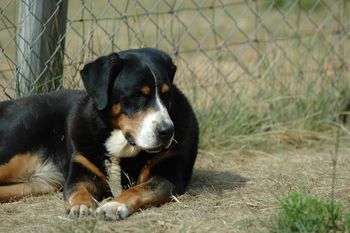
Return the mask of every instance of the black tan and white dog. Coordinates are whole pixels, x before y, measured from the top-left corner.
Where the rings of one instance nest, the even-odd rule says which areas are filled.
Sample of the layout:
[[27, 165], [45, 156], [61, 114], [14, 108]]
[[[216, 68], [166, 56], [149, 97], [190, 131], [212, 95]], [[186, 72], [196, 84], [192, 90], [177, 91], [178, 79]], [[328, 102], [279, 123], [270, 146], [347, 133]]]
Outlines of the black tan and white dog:
[[[8, 202], [29, 195], [39, 195], [63, 189], [69, 215], [79, 217], [94, 213], [100, 218], [115, 220], [125, 218], [136, 211], [151, 206], [157, 206], [170, 201], [171, 195], [182, 194], [189, 183], [197, 152], [198, 136], [198, 126], [196, 118], [186, 98], [172, 82], [177, 68], [166, 53], [155, 49], [145, 48], [124, 51], [100, 57], [91, 63], [87, 64], [80, 73], [85, 87], [87, 91], [67, 90], [32, 96], [17, 100], [0, 102], [0, 202]], [[124, 189], [122, 193], [98, 207], [98, 202], [112, 195], [108, 180], [109, 176], [106, 162], [112, 158], [118, 158], [121, 170], [121, 184]], [[136, 183], [130, 188], [130, 180]]]

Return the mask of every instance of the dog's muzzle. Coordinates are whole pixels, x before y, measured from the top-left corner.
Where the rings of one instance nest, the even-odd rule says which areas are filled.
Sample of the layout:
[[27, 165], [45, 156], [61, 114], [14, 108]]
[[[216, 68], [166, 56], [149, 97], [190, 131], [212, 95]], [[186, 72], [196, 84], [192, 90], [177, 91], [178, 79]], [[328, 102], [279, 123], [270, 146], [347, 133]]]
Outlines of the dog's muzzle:
[[174, 133], [174, 127], [172, 123], [163, 123], [158, 125], [157, 125], [155, 130], [156, 136], [159, 142], [164, 148], [168, 148], [170, 146]]
[[173, 141], [174, 133], [174, 127], [172, 122], [163, 122], [155, 126], [154, 132], [154, 136], [155, 140], [153, 145], [148, 145], [150, 146], [145, 147], [141, 145], [138, 145], [132, 135], [127, 133], [125, 136], [126, 139], [130, 145], [138, 147], [142, 150], [143, 150], [149, 153], [157, 153], [170, 147]]

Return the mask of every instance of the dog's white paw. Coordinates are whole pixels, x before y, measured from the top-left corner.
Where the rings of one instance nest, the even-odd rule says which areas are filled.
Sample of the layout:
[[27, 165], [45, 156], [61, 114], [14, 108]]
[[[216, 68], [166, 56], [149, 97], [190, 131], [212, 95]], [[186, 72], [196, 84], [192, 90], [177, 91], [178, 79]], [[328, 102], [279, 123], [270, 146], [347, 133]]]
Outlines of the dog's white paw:
[[129, 216], [130, 212], [126, 205], [115, 201], [111, 201], [104, 204], [96, 209], [95, 214], [99, 219], [110, 220], [119, 220], [124, 219]]
[[68, 215], [71, 218], [82, 218], [93, 214], [93, 210], [92, 208], [88, 208], [88, 206], [87, 206], [83, 204], [79, 205], [75, 205], [72, 207], [71, 208]]

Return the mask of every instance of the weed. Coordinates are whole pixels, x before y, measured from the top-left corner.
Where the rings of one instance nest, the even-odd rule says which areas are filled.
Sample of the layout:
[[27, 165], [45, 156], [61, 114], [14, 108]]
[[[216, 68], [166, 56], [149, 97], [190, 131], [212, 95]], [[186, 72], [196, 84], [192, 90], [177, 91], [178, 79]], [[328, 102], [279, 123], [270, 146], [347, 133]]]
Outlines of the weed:
[[273, 232], [337, 232], [347, 232], [350, 228], [350, 213], [344, 213], [343, 206], [339, 203], [333, 203], [328, 200], [311, 196], [307, 194], [294, 192], [287, 195], [282, 201], [282, 209], [278, 214], [273, 227]]

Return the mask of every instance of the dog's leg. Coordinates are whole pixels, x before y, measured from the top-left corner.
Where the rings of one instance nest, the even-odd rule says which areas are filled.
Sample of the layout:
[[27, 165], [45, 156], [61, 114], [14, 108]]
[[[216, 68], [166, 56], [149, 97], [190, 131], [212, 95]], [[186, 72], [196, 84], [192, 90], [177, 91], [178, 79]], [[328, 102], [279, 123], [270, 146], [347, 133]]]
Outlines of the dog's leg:
[[29, 183], [23, 183], [11, 184], [3, 186], [0, 186], [0, 202], [6, 202], [18, 200], [26, 196], [33, 195], [33, 196], [45, 194], [53, 192], [59, 189], [57, 188], [59, 187], [50, 186], [46, 184], [34, 183], [36, 182], [32, 183], [28, 182]]
[[96, 210], [96, 214], [100, 219], [113, 220], [123, 219], [140, 209], [145, 208], [151, 206], [157, 206], [165, 203], [170, 201], [172, 192], [174, 185], [169, 181], [164, 178], [158, 177], [153, 177], [144, 183], [132, 187], [125, 191], [117, 197], [112, 201], [106, 203], [101, 206]]
[[71, 217], [82, 217], [88, 215], [92, 213], [96, 206], [96, 202], [100, 200], [104, 197], [111, 195], [111, 192], [107, 182], [107, 179], [104, 172], [100, 168], [90, 161], [84, 156], [80, 154], [74, 156], [73, 161], [70, 168], [70, 173], [65, 186], [64, 191], [65, 198], [67, 202], [69, 215]]
[[20, 183], [18, 184], [14, 184], [2, 186], [0, 186], [0, 202], [5, 202], [14, 201], [19, 199], [25, 196], [31, 195], [32, 193], [32, 189], [31, 184], [27, 183]]
[[82, 181], [72, 184], [69, 185], [69, 188], [64, 189], [68, 194], [65, 195], [68, 203], [68, 208], [67, 208], [70, 217], [83, 217], [83, 216], [92, 214], [96, 206], [96, 202], [95, 195], [96, 197], [98, 191], [96, 186], [94, 182], [87, 182]]
[[43, 161], [41, 153], [27, 153], [25, 154], [20, 154], [13, 156], [11, 160], [0, 166], [0, 202], [7, 202], [13, 200], [17, 200], [25, 196], [32, 195], [38, 195], [45, 194], [56, 191], [63, 185], [63, 176], [51, 160]]

